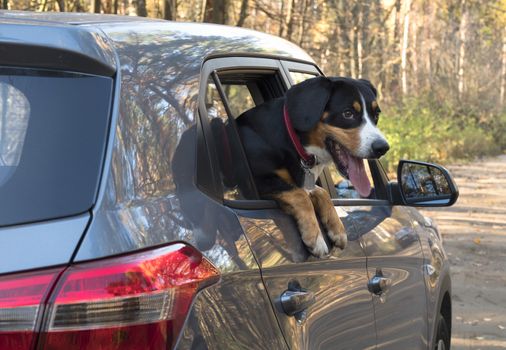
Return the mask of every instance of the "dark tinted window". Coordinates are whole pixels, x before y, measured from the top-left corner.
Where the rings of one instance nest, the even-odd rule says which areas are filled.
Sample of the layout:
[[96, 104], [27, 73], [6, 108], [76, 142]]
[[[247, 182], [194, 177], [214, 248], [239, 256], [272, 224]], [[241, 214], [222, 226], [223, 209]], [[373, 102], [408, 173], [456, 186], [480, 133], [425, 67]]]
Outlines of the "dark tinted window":
[[20, 69], [0, 68], [0, 226], [43, 220], [82, 213], [92, 206], [95, 198], [103, 157], [109, 117], [112, 83], [111, 78], [84, 75], [69, 73]]

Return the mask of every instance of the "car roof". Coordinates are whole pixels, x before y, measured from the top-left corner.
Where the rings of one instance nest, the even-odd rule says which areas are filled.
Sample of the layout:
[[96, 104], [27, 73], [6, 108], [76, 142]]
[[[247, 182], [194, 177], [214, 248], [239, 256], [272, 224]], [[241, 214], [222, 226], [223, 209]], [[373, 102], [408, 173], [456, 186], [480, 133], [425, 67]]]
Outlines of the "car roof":
[[[28, 64], [27, 60], [33, 59], [33, 64], [44, 65], [41, 61], [46, 57], [48, 68], [55, 57], [62, 57], [57, 51], [64, 51], [68, 56], [65, 60], [60, 59], [64, 69], [74, 70], [103, 75], [113, 75], [116, 69], [115, 49], [125, 36], [135, 33], [136, 41], [127, 43], [133, 47], [142, 43], [159, 41], [159, 43], [169, 42], [175, 38], [185, 38], [185, 45], [199, 46], [206, 45], [207, 49], [201, 53], [206, 57], [198, 57], [203, 60], [207, 57], [214, 55], [222, 55], [243, 54], [282, 57], [299, 61], [314, 62], [301, 48], [281, 38], [252, 30], [236, 27], [204, 23], [172, 22], [163, 20], [140, 17], [82, 13], [34, 12], [0, 10], [0, 65], [11, 65], [17, 62]], [[56, 50], [54, 55], [25, 53], [14, 56], [16, 50], [10, 50], [10, 45], [23, 45], [38, 48], [50, 48]], [[79, 60], [87, 61], [77, 67]]]

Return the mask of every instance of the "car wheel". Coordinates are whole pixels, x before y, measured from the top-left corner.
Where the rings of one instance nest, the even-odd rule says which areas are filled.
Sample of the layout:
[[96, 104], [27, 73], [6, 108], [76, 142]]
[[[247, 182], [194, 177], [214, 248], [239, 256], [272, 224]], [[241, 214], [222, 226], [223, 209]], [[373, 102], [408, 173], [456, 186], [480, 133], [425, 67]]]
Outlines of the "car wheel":
[[437, 331], [433, 349], [436, 350], [449, 350], [450, 348], [450, 331], [447, 323], [443, 316], [440, 313], [437, 318]]

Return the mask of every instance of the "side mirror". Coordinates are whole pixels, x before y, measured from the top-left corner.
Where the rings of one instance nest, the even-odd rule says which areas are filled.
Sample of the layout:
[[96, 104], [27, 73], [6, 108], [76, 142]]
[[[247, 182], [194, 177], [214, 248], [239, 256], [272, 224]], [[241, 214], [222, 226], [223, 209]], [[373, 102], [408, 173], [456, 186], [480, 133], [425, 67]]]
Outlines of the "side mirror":
[[399, 189], [403, 202], [407, 205], [426, 207], [435, 207], [450, 206], [455, 203], [459, 195], [458, 188], [448, 170], [438, 165], [416, 161], [400, 160], [398, 167], [398, 179]]

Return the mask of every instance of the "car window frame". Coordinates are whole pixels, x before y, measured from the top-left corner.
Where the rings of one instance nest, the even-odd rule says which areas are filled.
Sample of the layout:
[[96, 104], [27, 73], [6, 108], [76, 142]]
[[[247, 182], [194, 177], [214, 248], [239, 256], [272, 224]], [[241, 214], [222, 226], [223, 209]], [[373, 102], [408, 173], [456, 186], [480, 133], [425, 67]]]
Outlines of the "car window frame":
[[[225, 57], [221, 56], [208, 58], [203, 64], [201, 71], [199, 91], [198, 112], [199, 126], [203, 129], [201, 134], [205, 141], [198, 141], [198, 145], [197, 154], [208, 154], [208, 164], [201, 164], [197, 163], [197, 179], [201, 178], [205, 175], [198, 172], [212, 170], [213, 187], [204, 187], [197, 180], [197, 186], [205, 193], [215, 200], [228, 206], [241, 208], [244, 201], [249, 203], [243, 206], [248, 207], [252, 205], [258, 207], [277, 207], [277, 203], [272, 200], [267, 200], [259, 199], [257, 194], [257, 199], [239, 200], [230, 200], [224, 199], [224, 193], [222, 184], [220, 180], [218, 165], [218, 157], [216, 153], [216, 146], [213, 138], [206, 106], [205, 99], [208, 82], [211, 79], [214, 83], [220, 95], [222, 102], [227, 113], [228, 118], [232, 118], [226, 97], [218, 77], [219, 72], [230, 71], [250, 70], [265, 71], [267, 70], [279, 73], [280, 79], [283, 85], [282, 89], [287, 89], [286, 80], [283, 69], [278, 60], [264, 57], [255, 57], [235, 56]], [[248, 170], [249, 181], [257, 193], [255, 185], [244, 152], [241, 152], [243, 160]], [[202, 160], [203, 156], [197, 155], [198, 160]], [[202, 149], [204, 144], [206, 149]]]
[[[218, 89], [229, 118], [233, 117], [230, 112], [227, 100], [218, 77], [219, 72], [239, 70], [263, 71], [268, 70], [278, 73], [282, 84], [281, 88], [286, 91], [293, 83], [290, 73], [291, 71], [318, 75], [324, 75], [318, 67], [312, 62], [291, 61], [284, 57], [271, 57], [235, 55], [227, 56], [211, 57], [204, 61], [201, 71], [200, 78], [198, 110], [198, 126], [203, 130], [196, 135], [205, 139], [196, 141], [198, 145], [197, 153], [201, 154], [197, 158], [197, 180], [206, 175], [198, 172], [211, 171], [212, 180], [205, 188], [197, 181], [197, 185], [202, 191], [215, 200], [231, 208], [238, 209], [269, 209], [280, 208], [275, 200], [260, 199], [257, 195], [256, 199], [224, 199], [224, 191], [220, 180], [216, 150], [210, 127], [210, 122], [205, 103], [205, 99], [208, 82], [211, 78]], [[385, 173], [378, 160], [368, 160], [375, 187], [379, 198], [375, 199], [348, 199], [337, 198], [337, 192], [332, 182], [329, 170], [325, 168], [319, 179], [322, 187], [328, 191], [332, 199], [334, 205], [343, 206], [373, 206], [390, 205], [387, 189], [388, 180]], [[252, 174], [244, 152], [240, 152], [248, 170], [249, 181], [257, 193]], [[206, 154], [208, 155], [206, 164], [202, 164]], [[208, 185], [212, 182], [212, 186]]]

